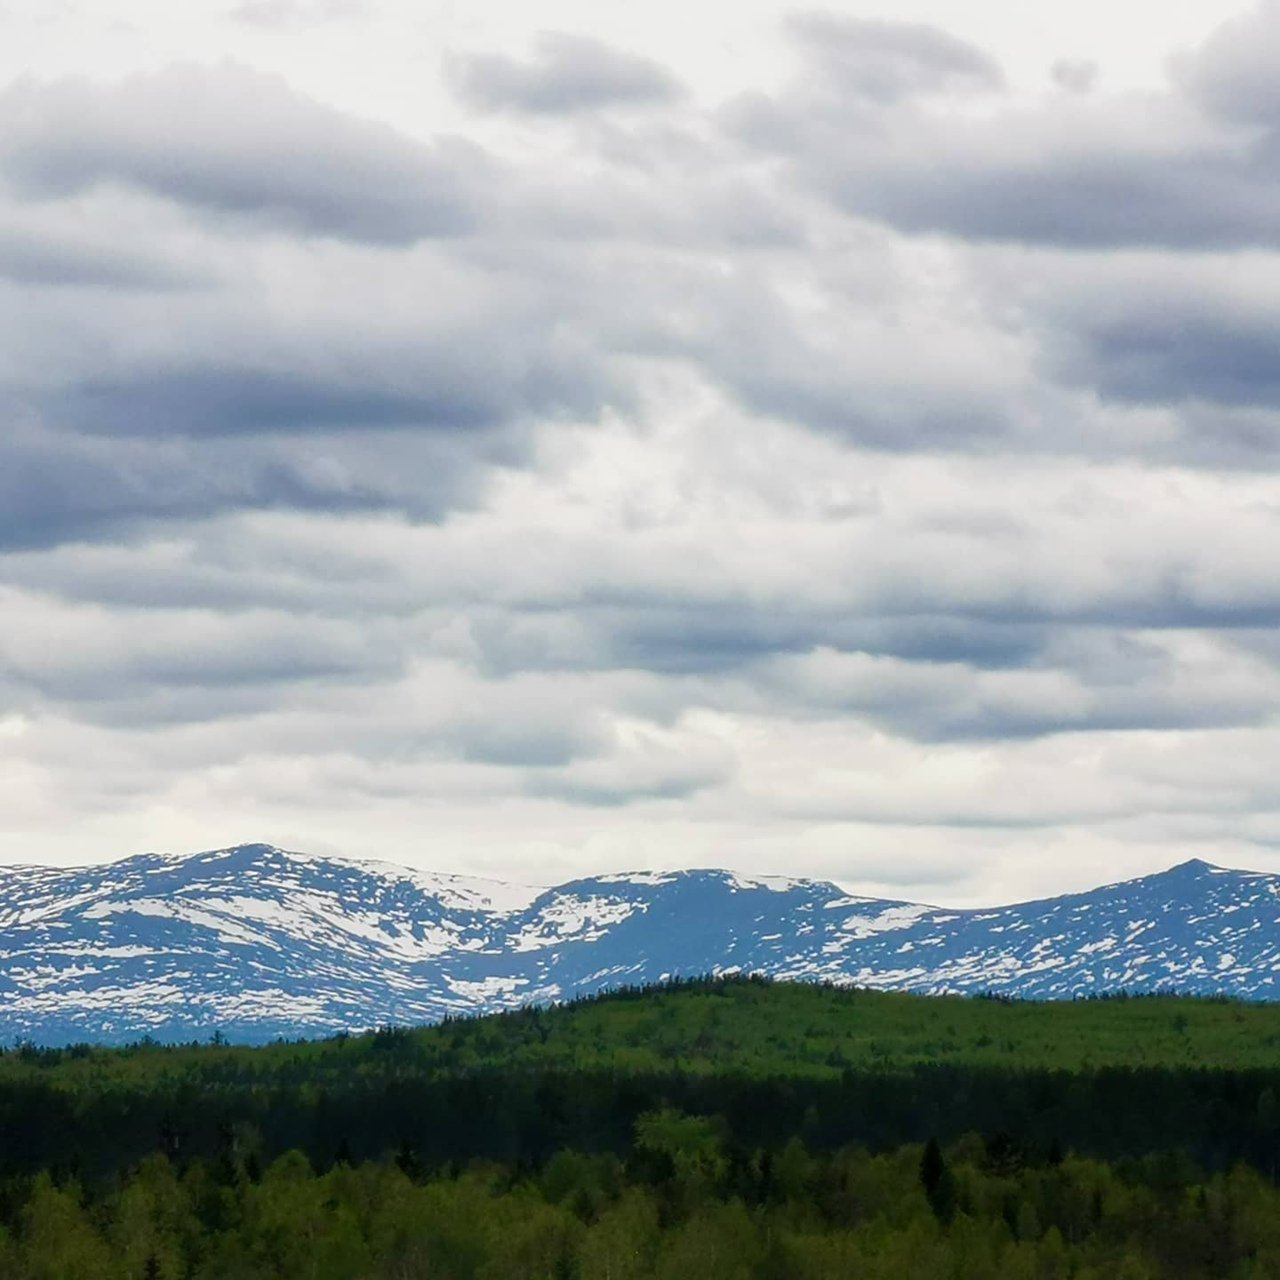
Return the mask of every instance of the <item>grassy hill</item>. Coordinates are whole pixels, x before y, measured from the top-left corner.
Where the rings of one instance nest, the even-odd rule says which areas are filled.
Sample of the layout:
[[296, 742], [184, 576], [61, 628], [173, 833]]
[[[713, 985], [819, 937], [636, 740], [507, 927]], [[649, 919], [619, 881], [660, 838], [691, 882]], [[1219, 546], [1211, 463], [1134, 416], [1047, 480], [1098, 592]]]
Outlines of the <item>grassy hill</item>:
[[72, 1088], [147, 1077], [206, 1075], [218, 1081], [304, 1072], [315, 1082], [356, 1072], [398, 1072], [436, 1078], [492, 1070], [622, 1071], [631, 1074], [739, 1074], [756, 1077], [835, 1078], [847, 1071], [891, 1072], [924, 1065], [1014, 1070], [1071, 1071], [1125, 1068], [1268, 1070], [1280, 1063], [1280, 1005], [1168, 996], [1035, 1003], [961, 997], [930, 997], [738, 978], [688, 982], [609, 994], [560, 1006], [457, 1020], [419, 1029], [391, 1028], [365, 1035], [251, 1048], [213, 1044], [169, 1047], [26, 1049], [0, 1054], [0, 1083], [34, 1076]]

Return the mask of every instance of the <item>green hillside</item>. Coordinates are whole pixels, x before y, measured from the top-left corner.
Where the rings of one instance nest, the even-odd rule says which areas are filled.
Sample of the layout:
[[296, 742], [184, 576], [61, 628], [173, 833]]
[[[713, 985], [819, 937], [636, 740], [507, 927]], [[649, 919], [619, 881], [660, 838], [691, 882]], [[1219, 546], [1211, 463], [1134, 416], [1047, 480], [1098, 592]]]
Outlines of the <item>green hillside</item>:
[[1025, 1070], [1071, 1071], [1122, 1068], [1272, 1069], [1280, 1064], [1280, 1005], [1168, 996], [1037, 1003], [961, 997], [930, 997], [738, 978], [685, 982], [666, 987], [620, 992], [550, 1008], [451, 1021], [419, 1029], [390, 1028], [368, 1035], [251, 1048], [217, 1045], [107, 1049], [21, 1050], [0, 1054], [0, 1082], [35, 1077], [70, 1088], [141, 1078], [208, 1076], [221, 1080], [307, 1072], [313, 1080], [392, 1068], [434, 1078], [498, 1069], [714, 1074], [830, 1079], [850, 1070], [884, 1072], [924, 1065]]
[[853, 1141], [879, 1148], [976, 1132], [1004, 1131], [1039, 1149], [1066, 1147], [1111, 1158], [1177, 1147], [1216, 1167], [1240, 1158], [1268, 1167], [1280, 1151], [1280, 1007], [1183, 998], [1139, 998], [1039, 1004], [866, 992], [735, 978], [702, 980], [418, 1029], [388, 1028], [368, 1035], [249, 1048], [217, 1044], [44, 1050], [26, 1046], [0, 1054], [0, 1133], [8, 1133], [8, 1160], [28, 1170], [60, 1161], [103, 1173], [167, 1145], [189, 1153], [215, 1154], [238, 1126], [252, 1126], [268, 1155], [298, 1147], [323, 1164], [343, 1153], [367, 1159], [403, 1145], [425, 1161], [543, 1158], [562, 1146], [623, 1152], [639, 1114], [662, 1105], [724, 1118], [749, 1143], [778, 1146], [796, 1134], [825, 1149]]
[[1280, 1010], [1267, 1006], [1160, 997], [1043, 1005], [870, 993], [732, 979], [625, 992], [557, 1008], [307, 1043], [44, 1050], [25, 1045], [0, 1054], [0, 1276], [5, 1280], [225, 1280], [288, 1276], [289, 1280], [583, 1280], [657, 1277], [750, 1280], [934, 1279], [1255, 1280], [1280, 1276]]

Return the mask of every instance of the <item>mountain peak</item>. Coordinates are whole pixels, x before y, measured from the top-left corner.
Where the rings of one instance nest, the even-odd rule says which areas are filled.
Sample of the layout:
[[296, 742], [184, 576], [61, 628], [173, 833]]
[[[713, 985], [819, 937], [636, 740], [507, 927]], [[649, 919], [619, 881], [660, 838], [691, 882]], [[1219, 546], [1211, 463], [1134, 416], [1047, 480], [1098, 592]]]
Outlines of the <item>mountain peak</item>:
[[1209, 874], [1222, 872], [1224, 869], [1199, 858], [1191, 858], [1173, 866], [1164, 874], [1173, 876], [1186, 877], [1197, 877]]
[[266, 842], [248, 842], [209, 852], [214, 855], [242, 857], [246, 859], [266, 857], [287, 852]]

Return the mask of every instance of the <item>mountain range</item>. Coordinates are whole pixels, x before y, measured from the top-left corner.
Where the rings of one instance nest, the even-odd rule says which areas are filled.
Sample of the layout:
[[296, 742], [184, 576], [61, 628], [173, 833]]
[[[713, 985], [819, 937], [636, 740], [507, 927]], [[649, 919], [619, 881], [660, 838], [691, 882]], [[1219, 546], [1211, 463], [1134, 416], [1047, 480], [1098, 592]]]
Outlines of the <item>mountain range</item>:
[[251, 844], [185, 856], [146, 854], [91, 868], [0, 867], [0, 1040], [51, 1044], [204, 1039], [216, 1034], [243, 1042], [330, 1034], [547, 1002], [675, 976], [730, 971], [929, 993], [991, 993], [1035, 999], [1066, 999], [1103, 993], [1173, 991], [1271, 1000], [1280, 995], [1280, 876], [1186, 862], [1164, 872], [1080, 893], [1002, 907], [959, 910], [851, 895], [831, 882], [703, 870], [603, 874], [544, 889], [416, 871], [384, 863], [312, 856]]

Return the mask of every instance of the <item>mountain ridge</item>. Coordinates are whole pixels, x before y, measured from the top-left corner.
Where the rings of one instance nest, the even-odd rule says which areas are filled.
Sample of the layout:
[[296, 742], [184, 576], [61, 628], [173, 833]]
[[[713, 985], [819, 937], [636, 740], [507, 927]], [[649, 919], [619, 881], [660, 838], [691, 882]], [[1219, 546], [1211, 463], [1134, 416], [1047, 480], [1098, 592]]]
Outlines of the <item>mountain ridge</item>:
[[988, 992], [1038, 999], [1064, 999], [1113, 991], [1177, 991], [1265, 1000], [1280, 998], [1280, 875], [1218, 867], [1194, 858], [1163, 871], [1082, 892], [986, 908], [952, 908], [854, 894], [827, 880], [742, 874], [715, 868], [611, 873], [548, 886], [522, 885], [248, 844], [184, 855], [140, 854], [91, 867], [0, 866], [0, 1039], [29, 1038], [44, 1043], [200, 1038], [212, 1032], [248, 1041], [324, 1034], [560, 1000], [608, 988], [694, 973], [761, 972], [772, 977], [924, 992]]

